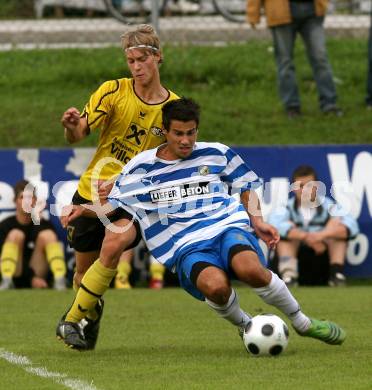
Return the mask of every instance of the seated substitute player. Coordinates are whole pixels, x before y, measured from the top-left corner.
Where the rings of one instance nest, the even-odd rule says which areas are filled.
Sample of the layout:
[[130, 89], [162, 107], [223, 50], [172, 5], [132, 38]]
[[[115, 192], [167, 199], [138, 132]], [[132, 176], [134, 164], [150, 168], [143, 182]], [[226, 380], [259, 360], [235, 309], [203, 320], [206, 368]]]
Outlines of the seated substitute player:
[[[237, 295], [230, 283], [233, 278], [249, 284], [266, 303], [274, 306], [287, 316], [295, 329], [300, 335], [315, 338], [330, 344], [341, 344], [346, 336], [345, 331], [332, 322], [312, 319], [305, 315], [285, 284], [277, 275], [266, 268], [266, 262], [253, 231], [272, 249], [278, 243], [279, 236], [275, 228], [263, 221], [258, 198], [254, 190], [260, 183], [256, 174], [227, 146], [217, 143], [196, 143], [199, 120], [199, 107], [192, 99], [183, 98], [167, 103], [163, 108], [163, 130], [167, 143], [154, 149], [143, 152], [132, 159], [124, 168], [108, 197], [111, 208], [121, 207], [133, 214], [140, 224], [144, 239], [152, 255], [170, 270], [177, 273], [182, 287], [195, 298], [203, 300], [222, 317], [238, 327], [240, 335], [252, 318], [240, 308]], [[109, 254], [113, 247], [106, 247], [104, 241], [100, 257], [91, 268], [96, 266], [104, 270], [109, 280], [115, 266], [107, 267]], [[90, 215], [94, 207], [75, 206], [62, 220], [63, 225], [80, 214]], [[63, 323], [75, 330], [74, 342], [81, 350], [87, 345], [79, 326]], [[88, 287], [91, 295], [101, 295], [104, 291], [103, 285], [93, 281]], [[104, 211], [94, 208], [98, 215]], [[73, 339], [70, 332], [68, 338]], [[239, 193], [240, 202], [236, 197]]]
[[[168, 101], [178, 97], [161, 84], [159, 68], [163, 60], [163, 56], [158, 36], [150, 25], [139, 25], [128, 30], [122, 37], [122, 46], [130, 72], [132, 77], [106, 81], [92, 94], [82, 113], [72, 106], [61, 116], [66, 140], [70, 143], [79, 142], [95, 130], [100, 132], [99, 142], [94, 156], [79, 181], [78, 188], [72, 199], [73, 205], [92, 201], [100, 190], [100, 181], [105, 181], [117, 176], [125, 164], [139, 152], [159, 145], [165, 141], [161, 131], [162, 122], [161, 107]], [[75, 249], [76, 267], [74, 278], [74, 287], [78, 288], [86, 271], [98, 257], [105, 233], [105, 226], [97, 219], [80, 217], [67, 226], [67, 238], [71, 247]], [[84, 312], [85, 324], [84, 331], [91, 340], [91, 348], [94, 348], [98, 335], [100, 321], [103, 309], [103, 300], [99, 300], [93, 309]], [[132, 217], [122, 210], [109, 217], [113, 222], [120, 219]], [[129, 242], [118, 255], [137, 244], [130, 237]], [[63, 317], [69, 321], [78, 314], [70, 310]], [[75, 310], [80, 311], [78, 305]]]
[[1, 249], [0, 262], [0, 268], [2, 280], [0, 286], [0, 290], [10, 289], [15, 287], [24, 288], [48, 288], [47, 280], [48, 270], [52, 271], [54, 278], [54, 288], [58, 290], [63, 290], [66, 286], [66, 266], [64, 257], [63, 246], [58, 240], [54, 227], [51, 222], [41, 218], [39, 226], [33, 223], [31, 215], [31, 209], [35, 206], [36, 200], [35, 191], [35, 187], [25, 180], [20, 180], [14, 187], [16, 214], [7, 218], [0, 223], [0, 245]]
[[317, 256], [328, 250], [329, 258], [329, 276], [328, 285], [333, 286], [343, 286], [346, 281], [343, 271], [347, 248], [347, 241], [359, 233], [358, 223], [352, 216], [348, 214], [330, 198], [318, 196], [317, 175], [312, 166], [302, 165], [295, 169], [292, 177], [294, 197], [289, 198], [286, 206], [273, 210], [268, 219], [271, 224], [277, 228], [282, 239], [278, 245], [277, 250], [279, 259], [278, 268], [281, 277], [288, 286], [296, 285], [298, 280], [298, 250], [303, 246], [311, 248]]

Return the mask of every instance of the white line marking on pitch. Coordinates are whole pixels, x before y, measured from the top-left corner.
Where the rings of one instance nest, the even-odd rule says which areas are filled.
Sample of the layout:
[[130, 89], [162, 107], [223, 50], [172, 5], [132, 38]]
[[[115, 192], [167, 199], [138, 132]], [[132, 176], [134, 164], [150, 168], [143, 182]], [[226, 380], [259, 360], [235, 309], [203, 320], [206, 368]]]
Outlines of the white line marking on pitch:
[[27, 372], [34, 375], [45, 378], [51, 379], [55, 382], [73, 390], [99, 390], [94, 385], [84, 381], [77, 379], [68, 378], [66, 374], [55, 372], [49, 371], [44, 367], [35, 367], [30, 359], [25, 356], [15, 354], [4, 349], [0, 347], [0, 358], [5, 360], [12, 364], [20, 366]]

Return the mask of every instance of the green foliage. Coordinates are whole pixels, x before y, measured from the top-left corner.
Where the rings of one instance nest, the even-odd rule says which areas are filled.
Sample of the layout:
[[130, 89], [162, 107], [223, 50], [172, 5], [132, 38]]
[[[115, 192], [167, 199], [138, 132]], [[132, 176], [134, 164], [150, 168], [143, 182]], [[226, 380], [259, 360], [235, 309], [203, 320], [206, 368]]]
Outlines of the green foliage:
[[34, 6], [34, 1], [30, 0], [1, 0], [0, 9], [0, 19], [13, 19], [28, 18], [33, 17], [34, 13], [33, 4]]
[[[106, 295], [106, 305], [99, 342], [95, 351], [82, 353], [67, 349], [54, 335], [56, 323], [73, 298], [73, 292], [37, 291], [26, 290], [1, 292], [0, 316], [1, 320], [0, 347], [9, 352], [25, 356], [32, 361], [34, 369], [44, 367], [50, 372], [65, 374], [67, 378], [93, 383], [98, 389], [112, 390], [123, 389], [293, 389], [372, 389], [370, 361], [370, 325], [372, 321], [371, 311], [366, 309], [370, 306], [370, 286], [333, 289], [329, 288], [297, 288], [293, 290], [305, 313], [316, 318], [328, 318], [342, 325], [347, 332], [346, 342], [341, 346], [329, 346], [319, 341], [300, 337], [291, 328], [288, 348], [283, 355], [276, 358], [253, 358], [247, 354], [235, 328], [220, 318], [204, 303], [197, 301], [178, 288], [168, 288], [155, 292], [151, 290], [136, 288], [130, 291], [109, 291]], [[40, 378], [0, 358], [1, 382], [3, 389], [58, 389], [63, 387], [54, 383], [52, 378]], [[242, 308], [254, 315], [264, 312], [279, 313], [271, 307], [264, 304], [250, 289], [237, 286]], [[289, 325], [288, 320], [281, 316]]]
[[[298, 44], [295, 52], [297, 73], [302, 98], [303, 118], [291, 121], [286, 118], [276, 92], [276, 70], [270, 41], [251, 41], [244, 45], [231, 45], [224, 47], [165, 47], [165, 61], [161, 69], [163, 84], [180, 95], [193, 97], [202, 104], [201, 139], [241, 145], [282, 144], [372, 143], [372, 132], [370, 122], [371, 112], [366, 110], [363, 102], [365, 90], [367, 57], [366, 42], [358, 39], [329, 41], [329, 52], [338, 89], [340, 106], [346, 111], [343, 118], [326, 117], [319, 111], [315, 83], [302, 45]], [[0, 126], [1, 147], [44, 147], [65, 145], [59, 120], [64, 110], [71, 106], [82, 108], [92, 92], [105, 80], [129, 76], [121, 49], [117, 48], [95, 49], [13, 51], [0, 54], [0, 74], [1, 106], [4, 113]], [[96, 145], [96, 137], [92, 136], [79, 145]]]

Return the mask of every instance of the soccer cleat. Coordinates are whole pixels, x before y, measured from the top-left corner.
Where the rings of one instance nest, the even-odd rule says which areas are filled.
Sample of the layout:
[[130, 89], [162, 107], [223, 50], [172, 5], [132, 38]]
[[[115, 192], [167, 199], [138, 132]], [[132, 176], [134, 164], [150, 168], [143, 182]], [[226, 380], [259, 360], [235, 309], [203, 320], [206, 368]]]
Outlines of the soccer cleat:
[[243, 341], [243, 338], [245, 330], [245, 326], [238, 326], [238, 332], [239, 336]]
[[296, 106], [292, 106], [294, 107], [288, 107], [287, 110], [286, 109], [288, 119], [296, 119], [301, 117], [301, 111], [300, 107]]
[[66, 290], [66, 278], [63, 276], [54, 279], [53, 288], [58, 291], [62, 291]]
[[0, 284], [0, 290], [6, 290], [15, 288], [14, 283], [12, 279], [13, 278], [6, 278], [4, 276]]
[[243, 325], [239, 326], [241, 325], [238, 326], [238, 331], [239, 337], [243, 340], [244, 333], [251, 325], [252, 327], [252, 322], [250, 319], [248, 322]]
[[318, 339], [328, 344], [335, 345], [339, 345], [343, 343], [346, 337], [346, 332], [340, 327], [336, 324], [330, 321], [325, 321], [314, 319], [310, 319], [311, 323], [310, 328], [306, 332], [302, 333], [295, 331], [302, 336]]
[[149, 283], [149, 288], [152, 289], [162, 289], [164, 285], [164, 281], [159, 279], [153, 278], [152, 277]]
[[114, 285], [115, 289], [127, 289], [127, 290], [132, 288], [131, 283], [130, 285], [129, 281], [127, 277], [118, 277], [118, 275], [115, 279]]
[[86, 340], [82, 329], [78, 323], [69, 322], [64, 320], [65, 318], [65, 314], [57, 325], [56, 331], [56, 335], [58, 339], [63, 340], [65, 344], [69, 347], [73, 349], [81, 350], [85, 350], [89, 349], [87, 340]]
[[84, 335], [87, 345], [86, 349], [91, 350], [95, 348], [99, 333], [100, 326], [100, 322], [103, 312], [104, 305], [104, 301], [101, 297], [95, 307], [95, 309], [99, 317], [95, 320], [90, 319], [86, 317], [80, 322]]
[[346, 284], [346, 279], [344, 275], [342, 273], [338, 272], [331, 276], [331, 277], [328, 282], [328, 285], [332, 287], [338, 287], [345, 286]]
[[323, 113], [326, 115], [334, 116], [338, 117], [342, 117], [344, 114], [344, 112], [339, 107], [335, 106], [331, 106], [323, 110]]

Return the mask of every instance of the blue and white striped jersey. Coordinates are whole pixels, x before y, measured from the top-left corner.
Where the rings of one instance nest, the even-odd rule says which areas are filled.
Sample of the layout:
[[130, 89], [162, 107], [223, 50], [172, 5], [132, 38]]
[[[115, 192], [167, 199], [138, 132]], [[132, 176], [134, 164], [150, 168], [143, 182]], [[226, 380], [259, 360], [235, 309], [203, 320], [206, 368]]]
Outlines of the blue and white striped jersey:
[[138, 221], [141, 227], [143, 237], [152, 255], [160, 262], [173, 270], [177, 259], [197, 244], [199, 249], [207, 241], [231, 227], [238, 227], [251, 231], [249, 218], [241, 202], [239, 194], [262, 185], [257, 176], [234, 151], [220, 143], [197, 142], [190, 156], [184, 159], [168, 161], [156, 157], [157, 148], [142, 152], [135, 157], [123, 168], [108, 198], [113, 207], [121, 207], [130, 212]]

